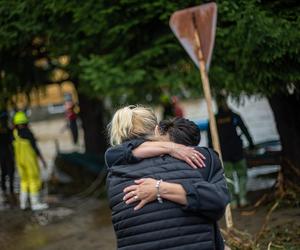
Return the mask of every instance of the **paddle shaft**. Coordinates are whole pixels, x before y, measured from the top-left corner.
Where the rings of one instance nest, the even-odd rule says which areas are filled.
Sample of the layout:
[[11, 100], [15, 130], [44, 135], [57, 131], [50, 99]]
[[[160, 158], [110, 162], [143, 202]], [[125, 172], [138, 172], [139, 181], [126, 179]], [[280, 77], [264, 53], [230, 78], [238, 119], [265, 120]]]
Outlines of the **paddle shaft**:
[[[216, 123], [216, 121], [212, 106], [212, 97], [211, 92], [210, 85], [206, 69], [205, 62], [201, 47], [201, 43], [199, 35], [197, 31], [196, 27], [195, 27], [194, 36], [196, 43], [197, 55], [199, 63], [199, 66], [202, 83], [204, 94], [206, 100], [209, 117], [209, 122], [212, 140], [213, 147], [218, 153], [222, 162], [222, 156], [219, 139]], [[228, 228], [232, 228], [233, 226], [232, 213], [231, 215], [230, 203], [226, 208], [225, 216], [227, 229]]]

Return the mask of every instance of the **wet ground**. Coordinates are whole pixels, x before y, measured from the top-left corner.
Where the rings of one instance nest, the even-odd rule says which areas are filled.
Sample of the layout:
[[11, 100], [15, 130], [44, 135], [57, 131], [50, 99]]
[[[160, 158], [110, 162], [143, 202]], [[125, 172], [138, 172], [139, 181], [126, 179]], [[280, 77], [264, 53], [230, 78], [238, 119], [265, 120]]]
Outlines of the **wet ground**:
[[88, 250], [101, 249], [106, 250], [115, 249], [115, 238], [111, 222], [109, 209], [105, 200], [100, 200], [92, 198], [84, 199], [69, 199], [52, 205], [50, 209], [42, 212], [38, 212], [34, 213], [30, 211], [21, 211], [17, 209], [0, 211], [0, 250], [6, 250], [70, 250]]
[[[21, 211], [17, 209], [8, 209], [0, 211], [0, 250], [83, 250], [111, 250], [116, 249], [115, 237], [111, 223], [110, 211], [105, 199], [99, 199], [91, 198], [79, 199], [75, 197], [65, 199], [54, 197], [48, 197], [51, 202], [51, 208], [42, 212]], [[272, 249], [300, 249], [300, 208], [287, 204], [283, 204], [271, 214], [271, 218], [266, 229], [266, 234], [262, 237], [259, 249], [267, 249], [267, 245], [271, 242], [280, 248], [269, 248]], [[243, 209], [235, 209], [233, 212], [234, 227], [248, 233], [254, 237], [260, 230], [265, 221], [266, 216], [272, 202], [257, 209], [250, 207]], [[220, 224], [223, 229], [226, 227], [223, 219]]]

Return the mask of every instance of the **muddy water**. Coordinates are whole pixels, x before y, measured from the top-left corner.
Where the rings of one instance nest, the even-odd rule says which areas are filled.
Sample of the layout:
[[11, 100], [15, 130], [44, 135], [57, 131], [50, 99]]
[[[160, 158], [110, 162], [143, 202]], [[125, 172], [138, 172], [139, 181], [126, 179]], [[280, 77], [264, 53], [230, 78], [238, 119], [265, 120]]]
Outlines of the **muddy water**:
[[114, 232], [111, 224], [110, 211], [107, 205], [106, 201], [90, 198], [86, 200], [69, 200], [57, 205], [46, 211], [38, 213], [33, 213], [28, 211], [24, 212], [17, 210], [10, 210], [0, 211], [0, 250], [46, 250], [69, 249], [77, 250], [82, 249], [86, 250], [101, 249], [108, 250], [116, 248]]

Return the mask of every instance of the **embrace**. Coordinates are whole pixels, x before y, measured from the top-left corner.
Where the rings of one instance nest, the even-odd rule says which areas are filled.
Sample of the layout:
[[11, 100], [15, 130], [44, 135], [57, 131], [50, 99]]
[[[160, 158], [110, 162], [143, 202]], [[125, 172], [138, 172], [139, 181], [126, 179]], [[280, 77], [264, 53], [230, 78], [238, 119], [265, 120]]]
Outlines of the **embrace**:
[[212, 149], [198, 147], [200, 140], [200, 129], [192, 122], [183, 118], [176, 118], [158, 123], [155, 114], [151, 109], [140, 106], [130, 106], [119, 109], [115, 114], [110, 125], [110, 140], [112, 147], [108, 149], [105, 155], [106, 164], [108, 168], [107, 187], [109, 200], [112, 213], [112, 220], [117, 239], [117, 245], [119, 250], [157, 250], [161, 249], [176, 250], [199, 250], [224, 249], [224, 243], [217, 222], [223, 216], [226, 206], [229, 202], [229, 195], [222, 166], [218, 156]]

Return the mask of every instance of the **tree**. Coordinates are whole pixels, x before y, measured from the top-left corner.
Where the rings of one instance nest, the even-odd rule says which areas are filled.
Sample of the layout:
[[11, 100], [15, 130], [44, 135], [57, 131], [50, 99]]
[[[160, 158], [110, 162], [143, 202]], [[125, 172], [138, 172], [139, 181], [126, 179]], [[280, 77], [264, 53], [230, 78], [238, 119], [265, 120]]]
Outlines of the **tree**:
[[162, 89], [167, 89], [170, 93], [180, 93], [182, 88], [189, 90], [194, 89], [198, 87], [198, 81], [196, 81], [198, 75], [193, 66], [171, 32], [168, 23], [171, 14], [176, 10], [199, 4], [199, 1], [177, 1], [176, 3], [165, 0], [155, 1], [150, 3], [147, 1], [135, 1], [127, 0], [116, 3], [111, 1], [104, 1], [106, 8], [102, 10], [101, 15], [108, 25], [104, 33], [107, 40], [107, 45], [101, 54], [83, 58], [80, 65], [82, 68], [81, 80], [86, 83], [83, 87], [86, 87], [88, 92], [92, 89], [101, 95], [110, 97], [115, 104], [133, 103], [142, 101], [148, 103], [158, 102]]
[[[29, 1], [0, 1], [0, 47], [1, 93], [8, 93], [30, 89], [34, 86], [50, 82], [52, 69], [59, 68], [64, 69], [79, 90], [87, 145], [90, 151], [103, 151], [104, 136], [100, 134], [106, 122], [104, 106], [114, 107], [121, 104], [138, 102], [149, 103], [158, 103], [162, 91], [172, 94], [181, 94], [187, 97], [200, 96], [199, 73], [169, 29], [168, 20], [174, 11], [203, 3], [203, 1], [178, 1], [156, 0], [152, 1], [122, 0], [83, 1], [80, 6], [76, 0], [63, 1], [59, 0]], [[299, 53], [300, 24], [299, 7], [296, 0], [282, 1], [256, 0], [218, 1], [218, 22], [216, 42], [210, 73], [210, 78], [214, 93], [224, 89], [233, 96], [237, 97], [241, 94], [266, 96], [269, 100], [274, 113], [283, 148], [283, 158], [286, 159], [284, 169], [286, 176], [295, 176], [293, 169], [300, 169], [300, 161], [298, 152], [300, 148], [299, 111]], [[42, 58], [47, 58], [47, 67], [37, 69], [34, 62], [41, 53]], [[57, 59], [63, 55], [68, 55], [70, 63], [64, 66], [59, 64]], [[42, 41], [37, 52], [33, 42], [37, 37]], [[91, 105], [96, 112], [91, 113]], [[95, 140], [93, 135], [99, 135]], [[298, 177], [293, 180], [298, 181]]]
[[[184, 1], [176, 4], [165, 1], [158, 1], [153, 4], [139, 1], [85, 1], [79, 5], [77, 1], [69, 1], [47, 0], [37, 2], [20, 0], [12, 2], [4, 1], [0, 2], [0, 35], [2, 39], [0, 43], [0, 50], [1, 60], [0, 64], [1, 76], [1, 89], [8, 100], [14, 94], [18, 92], [24, 92], [28, 93], [34, 88], [54, 81], [51, 76], [54, 70], [59, 69], [64, 70], [69, 77], [61, 80], [71, 80], [80, 93], [79, 97], [87, 151], [94, 153], [101, 153], [105, 148], [105, 137], [104, 133], [106, 120], [103, 101], [107, 100], [113, 103], [138, 102], [146, 97], [148, 101], [157, 100], [163, 85], [178, 89], [178, 77], [173, 73], [182, 69], [177, 66], [178, 55], [183, 53], [166, 25], [168, 17], [174, 10], [194, 4], [194, 1]], [[60, 65], [58, 58], [65, 55], [70, 58], [70, 63], [66, 65]], [[45, 60], [43, 67], [37, 67], [36, 62], [40, 59]], [[183, 61], [184, 68], [192, 72], [190, 65]], [[175, 60], [175, 64], [168, 64], [169, 60]], [[192, 74], [186, 74], [190, 79]]]
[[[18, 1], [0, 1], [0, 35], [1, 39], [0, 44], [0, 62], [1, 80], [0, 84], [1, 94], [1, 100], [5, 100], [2, 105], [6, 106], [14, 94], [22, 92], [27, 94], [33, 89], [57, 81], [53, 76], [54, 71], [59, 69], [64, 71], [66, 76], [58, 81], [72, 80], [78, 90], [80, 88], [79, 77], [80, 73], [79, 62], [81, 57], [88, 56], [93, 53], [100, 53], [101, 49], [98, 43], [102, 38], [102, 30], [98, 27], [101, 17], [98, 13], [103, 6], [96, 1], [86, 1], [80, 5], [75, 1]], [[104, 133], [105, 129], [105, 125], [103, 122], [104, 111], [102, 101], [95, 95], [88, 96], [83, 93], [79, 95], [83, 126], [85, 134], [86, 151], [92, 153], [103, 153], [107, 146]], [[60, 63], [59, 58], [66, 55], [70, 59], [70, 63], [66, 65]]]
[[240, 95], [240, 93], [261, 95], [267, 97], [274, 114], [282, 145], [283, 160], [282, 165], [287, 182], [299, 183], [300, 157], [298, 153], [300, 148], [300, 114], [299, 110], [300, 102], [300, 76], [299, 72], [300, 64], [299, 54], [300, 24], [299, 14], [300, 7], [297, 1], [240, 1], [236, 2], [230, 1], [224, 1], [219, 6], [220, 14], [216, 49], [215, 54], [216, 59], [211, 73], [215, 86], [219, 89], [224, 88], [234, 95]]
[[[300, 169], [300, 147], [299, 84], [300, 76], [299, 72], [300, 64], [299, 54], [300, 48], [299, 42], [300, 36], [299, 4], [295, 0], [285, 1], [261, 1], [251, 0], [229, 1], [223, 0], [218, 3], [219, 10], [216, 43], [210, 74], [211, 82], [214, 92], [224, 89], [233, 96], [239, 97], [241, 94], [265, 96], [268, 98], [275, 117], [283, 149], [283, 170], [289, 180], [299, 181], [299, 175], [291, 174], [292, 169]], [[139, 100], [147, 96], [145, 102], [157, 101], [162, 88], [168, 88], [169, 92], [179, 93], [183, 87], [193, 93], [199, 93], [198, 71], [191, 64], [185, 53], [171, 34], [168, 24], [169, 16], [176, 10], [197, 4], [196, 1], [177, 3], [156, 0], [149, 3], [137, 3], [133, 1], [123, 1], [117, 7], [113, 4], [107, 6], [103, 17], [108, 19], [113, 16], [108, 35], [112, 44], [112, 49], [108, 49], [100, 56], [96, 54], [81, 61], [82, 71], [81, 80], [89, 83], [89, 88], [112, 97], [115, 102], [123, 103], [129, 100]], [[122, 16], [118, 13], [123, 9]]]

